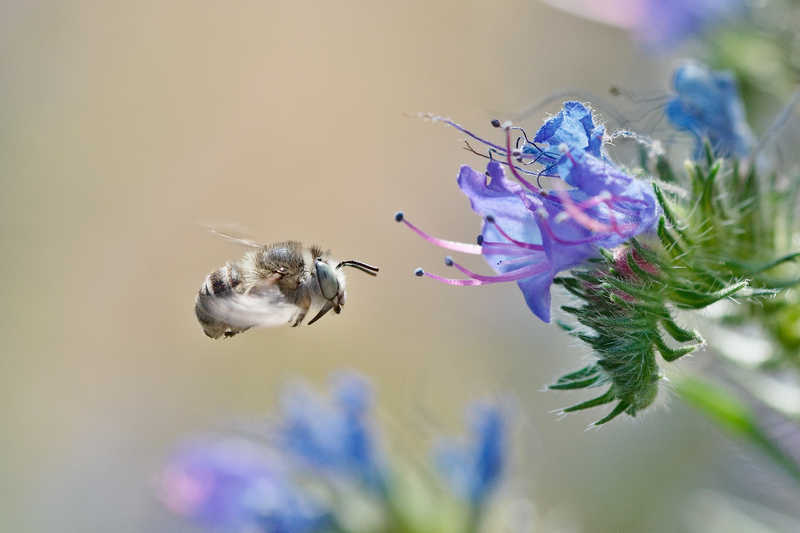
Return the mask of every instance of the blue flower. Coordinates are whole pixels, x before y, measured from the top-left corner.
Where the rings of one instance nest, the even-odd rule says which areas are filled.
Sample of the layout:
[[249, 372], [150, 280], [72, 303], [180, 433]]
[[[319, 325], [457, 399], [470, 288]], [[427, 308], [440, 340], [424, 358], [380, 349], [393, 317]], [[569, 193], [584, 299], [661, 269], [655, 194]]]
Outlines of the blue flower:
[[575, 151], [584, 151], [596, 157], [602, 157], [602, 147], [606, 131], [603, 125], [594, 125], [594, 119], [591, 109], [579, 102], [571, 101], [564, 103], [563, 110], [548, 120], [537, 132], [532, 143], [526, 143], [523, 148], [524, 153], [536, 157], [537, 162], [543, 165], [547, 165], [562, 160], [564, 155], [560, 150], [561, 145], [565, 145]]
[[676, 69], [673, 76], [673, 84], [676, 94], [666, 107], [666, 116], [676, 128], [692, 133], [697, 139], [695, 158], [703, 157], [703, 141], [707, 138], [717, 156], [747, 157], [753, 146], [753, 136], [746, 121], [744, 107], [739, 95], [735, 79], [731, 73], [713, 71], [706, 66], [695, 62], [687, 62]]
[[303, 533], [321, 529], [328, 524], [328, 511], [323, 505], [293, 484], [277, 458], [266, 450], [249, 441], [232, 438], [207, 438], [186, 442], [176, 450], [164, 468], [158, 489], [160, 499], [172, 511], [202, 525], [234, 531], [250, 530], [271, 533]]
[[473, 505], [478, 506], [486, 499], [499, 482], [505, 469], [508, 455], [509, 438], [508, 423], [499, 407], [488, 402], [474, 402], [467, 409], [465, 418], [471, 434], [468, 439], [443, 438], [438, 441], [434, 449], [434, 463], [447, 484], [454, 494], [468, 501]]
[[383, 460], [378, 444], [377, 433], [371, 418], [371, 411], [373, 404], [373, 390], [366, 378], [353, 372], [341, 372], [333, 376], [330, 386], [330, 400], [323, 397], [305, 383], [299, 382], [285, 388], [282, 395], [282, 409], [277, 428], [278, 444], [282, 450], [299, 459], [304, 465], [328, 475], [345, 476], [355, 479], [374, 489], [382, 489], [384, 485]]
[[[455, 285], [474, 285], [510, 281], [517, 281], [532, 312], [543, 321], [550, 322], [550, 288], [557, 273], [577, 266], [598, 255], [597, 247], [614, 248], [633, 236], [651, 230], [657, 222], [660, 212], [653, 190], [649, 185], [628, 175], [614, 165], [602, 151], [603, 126], [595, 126], [591, 110], [579, 102], [566, 102], [563, 110], [544, 124], [530, 143], [523, 132], [517, 143], [523, 147], [511, 149], [511, 127], [506, 125], [506, 146], [502, 147], [479, 138], [452, 122], [447, 123], [490, 146], [490, 153], [502, 155], [516, 182], [507, 178], [503, 165], [498, 161], [489, 161], [486, 175], [463, 165], [456, 182], [470, 200], [473, 211], [482, 216], [484, 222], [478, 245], [457, 243], [432, 237], [410, 224], [401, 213], [396, 217], [430, 242], [451, 250], [482, 255], [499, 275], [485, 276], [471, 272], [448, 257], [445, 264], [455, 267], [470, 278], [466, 280], [449, 279], [420, 270], [416, 273]], [[545, 190], [522, 175], [530, 176], [552, 178], [553, 190]], [[526, 168], [535, 162], [544, 168], [533, 173]]]

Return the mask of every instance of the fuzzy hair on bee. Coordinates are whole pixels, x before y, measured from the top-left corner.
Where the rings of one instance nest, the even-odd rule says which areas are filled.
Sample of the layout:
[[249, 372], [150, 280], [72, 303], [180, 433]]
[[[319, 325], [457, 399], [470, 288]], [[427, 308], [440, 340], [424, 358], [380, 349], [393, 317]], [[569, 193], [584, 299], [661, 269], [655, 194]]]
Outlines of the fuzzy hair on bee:
[[211, 338], [230, 337], [254, 327], [278, 326], [291, 323], [293, 327], [299, 326], [311, 309], [319, 311], [307, 324], [313, 324], [332, 309], [338, 315], [346, 300], [344, 267], [349, 266], [375, 276], [380, 269], [359, 261], [336, 262], [329, 251], [313, 246], [307, 248], [297, 241], [285, 241], [266, 246], [214, 231], [221, 236], [252, 247], [239, 262], [230, 262], [207, 276], [196, 297], [195, 314], [205, 334]]

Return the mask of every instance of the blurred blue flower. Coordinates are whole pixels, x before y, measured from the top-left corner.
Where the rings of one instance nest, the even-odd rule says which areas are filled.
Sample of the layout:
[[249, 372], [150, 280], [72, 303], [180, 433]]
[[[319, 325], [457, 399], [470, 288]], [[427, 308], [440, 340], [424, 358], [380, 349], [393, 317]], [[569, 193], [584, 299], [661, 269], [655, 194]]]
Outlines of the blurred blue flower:
[[157, 490], [161, 501], [172, 511], [204, 526], [234, 531], [263, 531], [267, 533], [302, 533], [321, 529], [328, 524], [328, 512], [325, 506], [292, 483], [277, 457], [252, 442], [234, 438], [206, 438], [186, 442], [174, 452], [165, 467]]
[[673, 84], [676, 94], [666, 107], [666, 116], [676, 128], [692, 133], [697, 139], [695, 158], [703, 157], [703, 140], [708, 139], [716, 155], [721, 156], [747, 157], [753, 146], [753, 136], [746, 121], [744, 107], [739, 95], [736, 81], [731, 73], [713, 71], [705, 65], [694, 62], [687, 62], [677, 68], [673, 76]]
[[280, 417], [276, 429], [278, 446], [284, 451], [297, 458], [306, 466], [329, 474], [353, 478], [375, 489], [382, 489], [384, 485], [383, 457], [379, 448], [376, 428], [371, 418], [373, 403], [373, 393], [371, 385], [365, 377], [354, 372], [341, 371], [333, 376], [330, 383], [330, 399], [326, 399], [304, 382], [293, 383], [283, 390]]
[[[657, 223], [660, 210], [653, 191], [649, 185], [626, 174], [608, 159], [602, 149], [605, 128], [595, 125], [591, 109], [578, 102], [566, 102], [564, 109], [545, 123], [530, 142], [524, 132], [517, 142], [523, 146], [511, 149], [511, 126], [506, 126], [506, 148], [496, 145], [475, 136], [454, 123], [449, 123], [490, 146], [490, 153], [501, 154], [516, 181], [509, 180], [501, 163], [494, 160], [488, 163], [486, 175], [463, 165], [457, 179], [460, 188], [470, 200], [473, 211], [485, 218], [478, 246], [436, 239], [411, 225], [400, 212], [396, 217], [430, 242], [451, 250], [482, 255], [499, 275], [485, 276], [471, 272], [448, 257], [446, 262], [471, 278], [466, 280], [450, 279], [419, 270], [417, 273], [454, 285], [478, 285], [516, 280], [532, 313], [545, 322], [550, 322], [550, 288], [556, 273], [576, 266], [598, 255], [597, 247], [614, 248], [633, 236], [649, 231]], [[523, 174], [536, 176], [553, 178], [553, 190], [546, 190], [530, 182]], [[535, 163], [545, 167], [535, 174], [525, 168]]]
[[720, 26], [733, 20], [744, 12], [747, 4], [745, 0], [602, 0], [545, 0], [548, 4], [580, 16], [627, 29], [642, 46], [653, 51], [665, 51], [676, 46], [686, 39], [699, 34], [711, 27]]
[[638, 22], [633, 29], [636, 39], [647, 47], [658, 50], [672, 48], [684, 40], [700, 33], [710, 26], [720, 25], [739, 14], [746, 3], [744, 0], [643, 0]]
[[509, 424], [500, 408], [496, 405], [485, 402], [475, 402], [466, 409], [466, 421], [470, 431], [469, 439], [443, 438], [436, 443], [434, 450], [434, 463], [449, 487], [458, 496], [465, 499], [475, 506], [479, 506], [497, 485], [507, 465], [509, 441]]

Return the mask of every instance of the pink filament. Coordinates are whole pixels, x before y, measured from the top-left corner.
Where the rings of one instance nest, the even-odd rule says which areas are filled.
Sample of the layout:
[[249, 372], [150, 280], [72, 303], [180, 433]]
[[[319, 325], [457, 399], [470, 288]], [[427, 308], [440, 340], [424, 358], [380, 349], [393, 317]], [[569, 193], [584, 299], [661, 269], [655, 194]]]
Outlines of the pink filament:
[[[548, 220], [544, 217], [542, 217], [543, 226], [548, 235], [555, 241], [561, 244], [570, 245], [574, 245], [587, 244], [598, 240], [605, 237], [604, 235], [598, 234], [587, 238], [574, 241], [564, 240], [556, 235], [550, 225]], [[633, 229], [634, 225], [627, 225], [622, 228], [629, 229]], [[628, 237], [622, 232], [618, 232], [619, 235], [623, 237]]]
[[472, 279], [466, 280], [447, 278], [424, 272], [424, 275], [448, 284], [462, 286], [472, 286], [521, 280], [547, 271], [551, 269], [550, 263], [546, 261], [542, 261], [505, 274], [490, 276], [481, 275], [473, 272], [454, 262], [451, 265]]
[[570, 245], [574, 245], [587, 244], [598, 240], [602, 238], [602, 235], [595, 235], [587, 238], [574, 241], [568, 241], [561, 238], [556, 235], [555, 234], [550, 226], [548, 219], [544, 217], [541, 217], [542, 222], [545, 230], [550, 237], [555, 241], [561, 244]]
[[435, 280], [452, 285], [457, 286], [476, 286], [485, 284], [480, 281], [473, 279], [454, 279], [442, 277], [428, 272], [423, 272], [424, 275]]
[[[611, 231], [621, 236], [624, 236], [624, 230], [632, 229], [636, 226], [630, 225], [622, 226], [623, 230], [616, 222], [614, 214], [614, 202], [620, 200], [620, 198], [604, 198], [600, 196], [593, 197], [579, 204], [575, 204], [564, 187], [564, 183], [559, 181], [556, 187], [556, 192], [564, 207], [565, 212], [574, 220], [579, 224], [587, 229], [597, 232], [607, 232]], [[602, 203], [607, 205], [610, 210], [611, 226], [607, 225], [592, 218], [583, 211], [584, 207], [592, 207]], [[578, 165], [571, 153], [567, 151], [565, 155], [573, 163], [573, 167]], [[645, 203], [639, 200], [625, 197], [624, 200]], [[555, 238], [551, 231], [548, 232]], [[576, 244], [581, 241], [577, 241], [572, 244]]]
[[563, 187], [563, 184], [559, 181], [556, 187], [556, 192], [564, 207], [564, 211], [574, 220], [579, 224], [587, 229], [598, 232], [608, 232], [611, 228], [605, 224], [594, 219], [588, 215], [578, 206], [572, 201], [567, 192]]
[[526, 249], [512, 243], [483, 241], [483, 248], [482, 255], [486, 256], [489, 255], [498, 255], [498, 254], [527, 256], [531, 255], [525, 251]]
[[474, 245], [441, 239], [432, 236], [424, 232], [403, 218], [400, 222], [404, 223], [416, 233], [426, 240], [445, 249], [477, 255], [481, 255], [481, 247], [478, 245]]
[[510, 236], [497, 224], [496, 220], [493, 219], [490, 223], [494, 225], [497, 230], [508, 240], [515, 245], [528, 250], [539, 251], [544, 251], [544, 246], [540, 244], [533, 244], [521, 242], [514, 239]]

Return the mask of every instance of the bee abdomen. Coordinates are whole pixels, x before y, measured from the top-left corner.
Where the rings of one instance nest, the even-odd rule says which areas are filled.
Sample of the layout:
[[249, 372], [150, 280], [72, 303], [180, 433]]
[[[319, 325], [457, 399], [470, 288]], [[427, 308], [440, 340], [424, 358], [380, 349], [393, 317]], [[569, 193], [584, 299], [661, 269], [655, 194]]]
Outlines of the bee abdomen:
[[243, 283], [238, 266], [234, 263], [227, 263], [225, 266], [209, 274], [201, 287], [200, 292], [203, 296], [218, 296], [228, 294], [232, 292], [240, 292], [235, 290]]
[[197, 296], [195, 310], [197, 319], [207, 336], [215, 339], [223, 336], [230, 337], [249, 328], [234, 328], [215, 317], [212, 311], [213, 307], [205, 304], [213, 299], [227, 297], [234, 293], [242, 292], [242, 285], [243, 281], [238, 266], [234, 263], [227, 263], [225, 266], [209, 274], [201, 286]]

